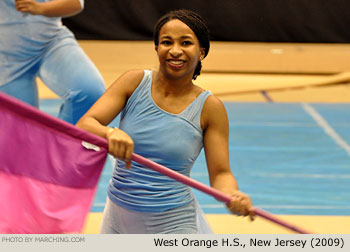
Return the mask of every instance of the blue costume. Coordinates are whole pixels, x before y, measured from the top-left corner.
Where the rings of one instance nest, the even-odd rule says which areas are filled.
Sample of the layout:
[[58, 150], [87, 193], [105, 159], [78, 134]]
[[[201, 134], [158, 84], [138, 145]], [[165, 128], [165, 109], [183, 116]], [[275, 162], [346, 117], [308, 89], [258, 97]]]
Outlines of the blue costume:
[[[108, 198], [101, 231], [103, 233], [210, 233], [211, 231], [206, 222], [204, 216], [189, 187], [181, 183], [132, 161], [131, 169], [125, 169], [125, 163], [117, 160], [114, 172], [108, 188]], [[120, 122], [120, 128], [132, 138], [135, 144], [134, 152], [160, 164], [172, 169], [187, 176], [191, 175], [190, 171], [203, 146], [203, 133], [200, 123], [201, 112], [205, 100], [211, 93], [207, 91], [202, 92], [185, 110], [178, 114], [173, 114], [165, 111], [156, 105], [151, 95], [152, 77], [152, 71], [146, 70], [143, 79], [128, 100], [126, 105], [121, 113]]]
[[[66, 27], [62, 25], [60, 17], [49, 17], [38, 15], [27, 14], [20, 12], [15, 9], [14, 0], [0, 0], [0, 91], [7, 93], [32, 105], [38, 107], [38, 94], [36, 80], [37, 76], [54, 92], [63, 99], [63, 103], [61, 107], [59, 117], [71, 123], [75, 124], [79, 119], [103, 93], [105, 89], [104, 81], [97, 69], [78, 44], [73, 35]], [[37, 0], [37, 2], [47, 2], [51, 0]], [[83, 7], [84, 1], [80, 0]]]

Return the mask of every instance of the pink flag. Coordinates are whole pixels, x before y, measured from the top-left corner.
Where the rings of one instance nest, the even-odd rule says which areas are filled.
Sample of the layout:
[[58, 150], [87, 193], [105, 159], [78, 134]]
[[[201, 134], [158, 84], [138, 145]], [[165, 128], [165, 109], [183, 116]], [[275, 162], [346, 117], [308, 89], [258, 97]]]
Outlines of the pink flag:
[[86, 216], [90, 209], [97, 186], [99, 177], [106, 159], [107, 151], [107, 141], [47, 114], [14, 98], [8, 96], [0, 92], [0, 233], [78, 233], [82, 231]]

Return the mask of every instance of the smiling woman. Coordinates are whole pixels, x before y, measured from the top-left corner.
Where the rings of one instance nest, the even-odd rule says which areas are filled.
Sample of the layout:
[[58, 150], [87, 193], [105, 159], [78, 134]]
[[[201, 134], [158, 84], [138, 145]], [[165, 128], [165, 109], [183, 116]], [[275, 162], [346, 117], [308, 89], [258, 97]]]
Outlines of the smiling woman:
[[[190, 16], [185, 13], [179, 12], [172, 12], [172, 14], [167, 15], [160, 19], [155, 28], [154, 37], [154, 42], [157, 50], [159, 43], [165, 46], [169, 51], [171, 48], [171, 56], [178, 57], [183, 53], [190, 52], [199, 48], [199, 57], [195, 61], [196, 68], [193, 77], [194, 81], [200, 73], [202, 66], [201, 62], [208, 54], [210, 46], [209, 35], [209, 31], [201, 17], [197, 14], [192, 12]], [[201, 22], [196, 22], [197, 19]], [[192, 54], [196, 53], [195, 50]]]
[[[115, 81], [107, 91], [78, 122], [77, 126], [107, 139], [110, 153], [117, 158], [113, 176], [109, 184], [107, 201], [102, 222], [101, 233], [208, 233], [212, 232], [191, 190], [188, 186], [130, 160], [133, 152], [188, 176], [192, 167], [203, 147], [205, 151], [210, 182], [213, 187], [232, 196], [233, 200], [227, 206], [234, 214], [246, 216], [254, 214], [249, 196], [238, 190], [238, 186], [229, 166], [228, 149], [228, 121], [225, 108], [220, 100], [207, 91], [194, 84], [193, 80], [200, 74], [201, 61], [209, 52], [209, 35], [207, 27], [201, 17], [192, 11], [179, 10], [168, 13], [159, 20], [155, 27], [154, 41], [159, 63], [159, 70], [138, 70], [128, 71]], [[107, 125], [120, 113], [120, 129], [110, 129]]]
[[[163, 26], [159, 35], [160, 41], [159, 45], [156, 45], [156, 51], [157, 51], [160, 63], [160, 71], [167, 75], [167, 69], [173, 70], [176, 72], [186, 74], [198, 65], [201, 66], [201, 61], [204, 57], [204, 48], [201, 48], [198, 40], [193, 32], [186, 24], [179, 20], [174, 19], [170, 21]], [[199, 70], [198, 72], [193, 74], [194, 79], [200, 74]], [[171, 74], [168, 75], [170, 78]]]

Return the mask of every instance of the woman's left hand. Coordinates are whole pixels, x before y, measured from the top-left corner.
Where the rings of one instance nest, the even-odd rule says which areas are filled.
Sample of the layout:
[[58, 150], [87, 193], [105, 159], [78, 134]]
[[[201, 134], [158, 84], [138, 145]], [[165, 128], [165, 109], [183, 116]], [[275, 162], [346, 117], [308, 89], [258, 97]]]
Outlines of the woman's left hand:
[[233, 213], [239, 216], [249, 216], [251, 220], [254, 220], [255, 215], [253, 206], [252, 205], [250, 198], [248, 195], [238, 190], [231, 194], [232, 199], [230, 203], [226, 203], [227, 208]]

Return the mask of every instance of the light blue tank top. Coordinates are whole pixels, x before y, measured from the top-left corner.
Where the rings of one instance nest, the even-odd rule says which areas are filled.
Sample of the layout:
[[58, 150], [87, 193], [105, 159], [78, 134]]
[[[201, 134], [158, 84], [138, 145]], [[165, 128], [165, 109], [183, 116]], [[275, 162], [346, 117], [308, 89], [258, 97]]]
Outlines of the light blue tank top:
[[[64, 26], [62, 24], [60, 17], [48, 17], [40, 15], [33, 15], [20, 12], [15, 9], [15, 0], [0, 0], [0, 67], [1, 71], [0, 78], [0, 85], [2, 85], [12, 81], [19, 77], [41, 61], [46, 52], [53, 47], [61, 46], [64, 44], [63, 39], [69, 37], [74, 39], [74, 35]], [[36, 2], [48, 2], [52, 0], [36, 0]], [[83, 7], [84, 0], [79, 0]]]
[[[203, 132], [201, 128], [200, 121], [201, 113], [203, 105], [206, 99], [211, 93], [207, 91], [202, 92], [184, 111], [179, 114], [173, 114], [163, 110], [155, 104], [151, 95], [152, 75], [152, 71], [145, 70], [143, 79], [128, 100], [126, 105], [121, 114], [120, 123], [120, 128], [124, 131], [133, 139], [135, 144], [134, 152], [153, 161], [165, 166], [187, 176], [190, 176], [190, 171], [203, 146]], [[193, 195], [189, 187], [168, 177], [132, 161], [131, 169], [125, 169], [125, 163], [118, 160], [111, 179], [108, 190], [108, 196], [115, 203], [125, 208], [136, 211], [143, 212], [161, 212], [188, 204], [193, 201]]]

